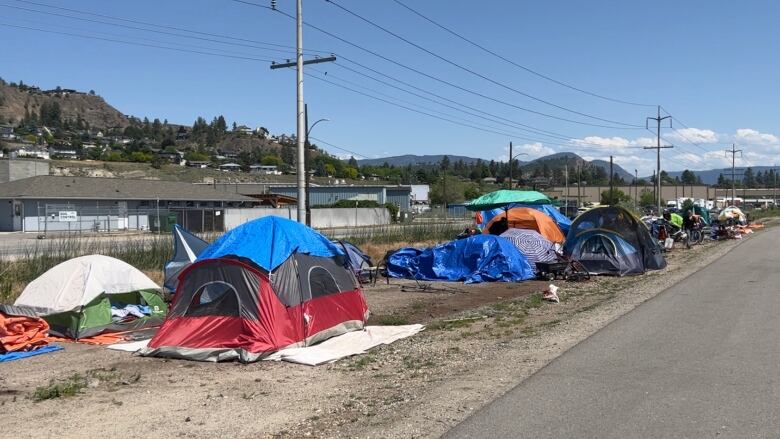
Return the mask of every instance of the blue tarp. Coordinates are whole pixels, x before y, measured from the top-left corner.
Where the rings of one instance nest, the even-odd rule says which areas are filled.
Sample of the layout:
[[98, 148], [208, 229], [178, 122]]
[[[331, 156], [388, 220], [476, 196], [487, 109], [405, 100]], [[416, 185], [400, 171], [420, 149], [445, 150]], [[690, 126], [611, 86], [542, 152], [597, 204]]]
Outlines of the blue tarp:
[[404, 248], [397, 251], [388, 258], [387, 271], [390, 277], [435, 281], [462, 281], [466, 283], [474, 283], [494, 281], [515, 282], [534, 278], [534, 272], [527, 260], [508, 239], [491, 235], [477, 235], [426, 249]]
[[341, 240], [333, 240], [332, 243], [338, 246], [345, 251], [349, 263], [354, 273], [359, 274], [362, 270], [373, 266], [371, 258], [360, 250], [357, 246], [347, 241]]
[[549, 204], [538, 205], [528, 204], [518, 204], [520, 203], [507, 206], [507, 208], [499, 208], [482, 212], [483, 222], [479, 225], [481, 229], [484, 229], [490, 221], [492, 219], [496, 216], [503, 213], [508, 209], [516, 207], [526, 207], [538, 210], [546, 214], [552, 218], [561, 230], [564, 235], [567, 235], [572, 222], [569, 218], [564, 215], [555, 207]]
[[300, 253], [323, 257], [344, 256], [344, 252], [325, 237], [316, 231], [300, 223], [279, 217], [269, 216], [250, 221], [226, 233], [204, 250], [199, 256], [197, 260], [216, 258], [226, 256], [236, 256], [248, 259], [267, 271], [272, 271], [284, 262], [294, 253]]
[[62, 347], [56, 344], [50, 344], [34, 350], [28, 351], [19, 351], [0, 354], [0, 363], [5, 362], [22, 359], [47, 353], [52, 352], [58, 351], [63, 349]]

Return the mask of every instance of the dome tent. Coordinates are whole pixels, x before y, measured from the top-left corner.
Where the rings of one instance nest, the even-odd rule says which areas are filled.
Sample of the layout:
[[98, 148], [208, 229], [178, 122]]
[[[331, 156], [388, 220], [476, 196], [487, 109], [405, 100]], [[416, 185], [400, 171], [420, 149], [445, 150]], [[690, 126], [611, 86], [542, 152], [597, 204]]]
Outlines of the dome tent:
[[[120, 260], [102, 255], [89, 255], [68, 260], [57, 265], [30, 283], [15, 302], [15, 306], [30, 307], [50, 324], [52, 334], [76, 339], [94, 336], [102, 333], [135, 330], [160, 324], [167, 310], [165, 303], [159, 295], [159, 287], [139, 270]], [[151, 315], [130, 322], [122, 323], [112, 322], [111, 306], [119, 304], [128, 305], [146, 305], [150, 307]]]
[[534, 230], [552, 242], [562, 243], [565, 237], [558, 226], [552, 218], [541, 211], [526, 207], [515, 207], [507, 210], [503, 213], [495, 216], [489, 221], [483, 231], [485, 234], [490, 233], [490, 229], [492, 225], [506, 218], [508, 227], [513, 228]]
[[564, 246], [565, 253], [578, 259], [588, 270], [591, 274], [614, 274], [621, 275], [642, 273], [648, 270], [662, 269], [667, 265], [657, 241], [653, 239], [647, 227], [626, 209], [618, 206], [605, 206], [591, 209], [578, 216], [572, 224]]
[[317, 232], [299, 223], [276, 217], [265, 217], [244, 224], [228, 232], [204, 250], [195, 262], [181, 273], [170, 312], [161, 328], [146, 348], [140, 351], [141, 355], [180, 358], [204, 361], [220, 361], [237, 359], [242, 362], [256, 361], [284, 347], [309, 345], [349, 331], [362, 329], [368, 316], [367, 306], [361, 290], [353, 274], [345, 265], [345, 253]]

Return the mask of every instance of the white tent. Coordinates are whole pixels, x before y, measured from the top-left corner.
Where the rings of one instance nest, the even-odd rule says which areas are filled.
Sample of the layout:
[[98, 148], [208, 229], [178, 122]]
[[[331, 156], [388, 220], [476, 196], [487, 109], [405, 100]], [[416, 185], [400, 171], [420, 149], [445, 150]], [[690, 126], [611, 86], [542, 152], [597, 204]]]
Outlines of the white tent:
[[120, 260], [102, 255], [88, 255], [66, 261], [50, 269], [27, 286], [13, 305], [20, 306], [34, 307], [40, 315], [46, 315], [74, 311], [89, 303], [102, 294], [119, 294], [142, 290], [159, 290], [159, 286], [136, 268]]

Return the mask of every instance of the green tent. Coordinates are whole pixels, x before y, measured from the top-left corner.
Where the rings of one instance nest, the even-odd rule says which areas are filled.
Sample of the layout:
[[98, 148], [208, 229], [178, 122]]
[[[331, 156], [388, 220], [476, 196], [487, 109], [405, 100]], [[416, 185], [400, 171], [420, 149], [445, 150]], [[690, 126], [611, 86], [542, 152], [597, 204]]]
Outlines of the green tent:
[[[160, 325], [167, 312], [167, 305], [159, 294], [159, 287], [139, 270], [120, 260], [100, 255], [89, 255], [65, 261], [49, 270], [29, 284], [13, 305], [32, 308], [50, 324], [52, 334], [75, 339], [89, 337], [103, 333], [135, 330]], [[127, 314], [134, 315], [138, 318], [127, 318]]]
[[466, 203], [466, 209], [473, 211], [484, 211], [507, 206], [511, 204], [551, 204], [551, 200], [545, 195], [536, 191], [499, 190], [481, 196], [478, 198]]

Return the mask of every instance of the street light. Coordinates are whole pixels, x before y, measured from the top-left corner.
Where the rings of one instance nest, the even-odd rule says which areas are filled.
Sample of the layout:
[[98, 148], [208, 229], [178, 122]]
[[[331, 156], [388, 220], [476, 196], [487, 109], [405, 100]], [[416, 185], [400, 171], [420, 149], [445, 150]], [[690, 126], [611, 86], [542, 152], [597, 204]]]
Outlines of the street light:
[[304, 112], [305, 122], [308, 127], [305, 133], [304, 173], [305, 175], [305, 225], [311, 226], [310, 190], [310, 175], [309, 171], [310, 153], [310, 147], [309, 136], [312, 130], [318, 123], [331, 121], [329, 119], [323, 118], [316, 121], [310, 126], [308, 126], [308, 110], [307, 105], [305, 105]]
[[512, 144], [510, 141], [510, 148], [509, 169], [509, 187], [510, 191], [512, 188], [513, 166], [513, 160], [517, 157], [523, 155], [529, 155], [526, 153], [520, 153], [513, 155], [511, 153], [512, 148]]

